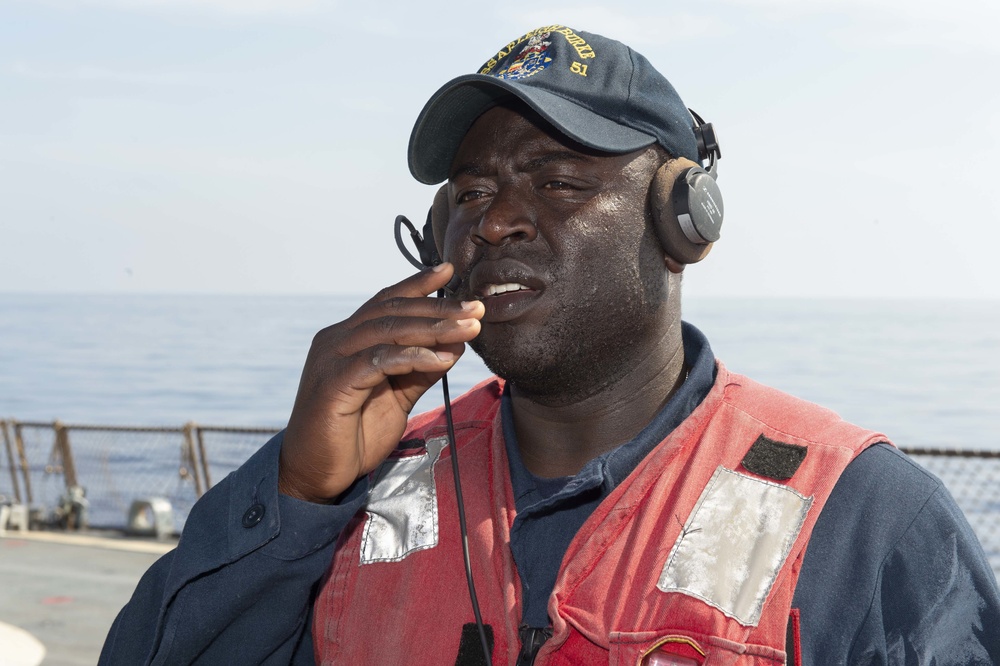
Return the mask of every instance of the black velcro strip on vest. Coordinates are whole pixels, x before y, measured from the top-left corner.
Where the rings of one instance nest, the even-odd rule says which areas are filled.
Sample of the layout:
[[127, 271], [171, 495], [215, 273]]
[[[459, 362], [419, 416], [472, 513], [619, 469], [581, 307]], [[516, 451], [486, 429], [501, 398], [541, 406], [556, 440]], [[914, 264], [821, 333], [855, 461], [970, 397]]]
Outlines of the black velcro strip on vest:
[[424, 439], [416, 438], [401, 441], [397, 446], [397, 450], [407, 450], [425, 448], [426, 444]]
[[742, 461], [742, 466], [749, 471], [757, 475], [781, 481], [787, 480], [792, 477], [806, 457], [807, 447], [772, 440], [761, 434], [752, 446]]
[[[490, 662], [483, 653], [483, 649], [477, 625], [473, 623], [465, 623], [462, 628], [460, 644], [455, 666], [490, 666]], [[492, 626], [486, 623], [484, 627], [488, 646], [492, 657], [494, 647], [494, 636]]]

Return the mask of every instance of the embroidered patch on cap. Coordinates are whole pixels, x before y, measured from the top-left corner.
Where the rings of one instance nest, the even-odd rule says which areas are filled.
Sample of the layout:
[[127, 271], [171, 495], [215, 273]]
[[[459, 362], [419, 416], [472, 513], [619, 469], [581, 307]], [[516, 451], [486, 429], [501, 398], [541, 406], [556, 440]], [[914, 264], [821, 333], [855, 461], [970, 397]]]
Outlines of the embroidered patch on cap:
[[400, 560], [415, 551], [435, 547], [438, 542], [438, 510], [433, 468], [448, 440], [445, 436], [427, 440], [424, 452], [417, 449], [402, 450], [400, 455], [388, 458], [378, 469], [374, 478], [366, 507], [368, 518], [363, 532], [360, 556], [360, 564]]
[[747, 470], [757, 475], [781, 481], [791, 478], [805, 459], [807, 452], [807, 447], [785, 443], [769, 439], [762, 434], [757, 439], [743, 459], [741, 464]]
[[720, 466], [716, 470], [697, 502], [668, 557], [656, 587], [664, 592], [679, 592], [702, 600], [745, 626], [757, 626], [763, 605], [797, 538], [813, 500], [788, 487], [735, 472]]
[[526, 45], [507, 68], [495, 74], [497, 78], [512, 80], [522, 79], [537, 73], [548, 67], [552, 60], [548, 55], [548, 49], [551, 43], [548, 39], [550, 33], [546, 32], [531, 37]]

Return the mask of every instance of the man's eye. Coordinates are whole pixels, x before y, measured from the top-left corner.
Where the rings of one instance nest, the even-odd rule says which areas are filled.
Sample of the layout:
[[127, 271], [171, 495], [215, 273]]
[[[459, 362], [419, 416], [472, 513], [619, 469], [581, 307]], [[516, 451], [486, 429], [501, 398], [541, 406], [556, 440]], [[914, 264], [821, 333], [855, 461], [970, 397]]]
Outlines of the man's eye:
[[463, 203], [476, 200], [485, 196], [485, 192], [474, 190], [469, 191], [464, 191], [458, 194], [456, 198], [456, 203]]
[[563, 181], [553, 180], [546, 183], [544, 187], [547, 189], [559, 190], [568, 189], [572, 189], [571, 185]]

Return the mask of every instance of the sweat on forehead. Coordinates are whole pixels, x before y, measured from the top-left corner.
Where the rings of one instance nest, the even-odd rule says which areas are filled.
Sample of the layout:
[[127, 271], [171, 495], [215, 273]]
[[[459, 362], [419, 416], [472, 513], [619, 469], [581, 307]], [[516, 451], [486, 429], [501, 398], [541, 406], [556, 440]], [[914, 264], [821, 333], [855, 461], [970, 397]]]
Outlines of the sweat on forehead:
[[476, 73], [457, 77], [438, 90], [425, 105], [411, 133], [408, 154], [410, 171], [418, 181], [433, 184], [444, 181], [459, 144], [476, 119], [485, 111], [513, 96], [567, 137], [587, 148], [609, 153], [625, 153], [658, 143], [670, 154], [698, 161], [698, 147], [690, 114], [672, 85], [640, 54], [618, 41], [559, 25], [549, 25], [532, 31], [494, 51]]

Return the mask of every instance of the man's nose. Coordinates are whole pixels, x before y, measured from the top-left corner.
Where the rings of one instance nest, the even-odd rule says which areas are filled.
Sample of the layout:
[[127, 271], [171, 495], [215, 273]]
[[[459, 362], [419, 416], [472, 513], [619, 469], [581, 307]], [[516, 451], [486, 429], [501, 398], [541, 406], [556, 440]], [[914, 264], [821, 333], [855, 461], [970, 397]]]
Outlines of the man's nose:
[[517, 188], [509, 187], [498, 190], [476, 226], [472, 229], [472, 240], [474, 244], [500, 246], [515, 242], [532, 241], [537, 235], [537, 229], [529, 199], [530, 194]]

